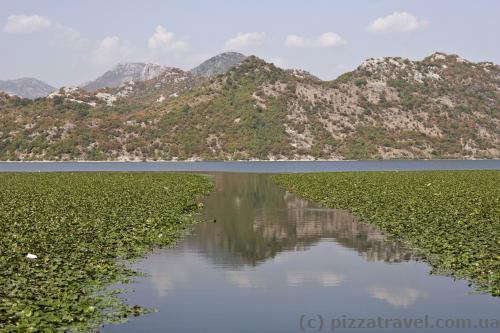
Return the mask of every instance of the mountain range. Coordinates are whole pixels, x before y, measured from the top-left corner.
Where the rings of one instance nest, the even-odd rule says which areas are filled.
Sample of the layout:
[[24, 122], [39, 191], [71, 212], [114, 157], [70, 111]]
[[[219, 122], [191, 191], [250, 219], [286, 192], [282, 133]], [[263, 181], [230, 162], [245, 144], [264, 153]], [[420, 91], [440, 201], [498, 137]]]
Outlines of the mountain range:
[[[168, 67], [153, 63], [142, 63], [120, 63], [94, 80], [81, 84], [78, 87], [89, 92], [94, 92], [100, 89], [111, 88], [117, 88], [131, 82], [141, 82], [153, 79], [161, 75], [168, 76], [168, 73], [174, 73], [185, 72], [177, 68]], [[12, 80], [0, 81], [0, 91], [9, 94], [31, 99], [45, 97], [58, 89], [40, 80], [32, 78], [21, 78]], [[238, 65], [246, 58], [243, 54], [234, 52], [226, 52], [208, 59], [198, 66], [187, 72], [195, 77], [208, 77], [224, 73], [232, 67]]]
[[323, 81], [303, 70], [284, 70], [253, 56], [248, 57], [235, 53], [227, 53], [215, 57], [190, 71], [142, 63], [119, 65], [96, 80], [80, 87], [64, 87], [44, 98], [33, 100], [0, 94], [0, 160], [262, 160], [365, 159], [500, 158], [500, 67], [489, 62], [472, 63], [455, 55], [435, 53], [420, 61], [391, 57], [365, 60], [358, 68], [331, 81]]

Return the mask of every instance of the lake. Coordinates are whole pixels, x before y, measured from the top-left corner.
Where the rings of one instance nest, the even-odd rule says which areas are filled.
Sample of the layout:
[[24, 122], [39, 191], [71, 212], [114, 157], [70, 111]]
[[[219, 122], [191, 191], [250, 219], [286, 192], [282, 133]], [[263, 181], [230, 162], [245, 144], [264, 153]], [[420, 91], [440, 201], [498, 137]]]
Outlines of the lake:
[[[349, 212], [326, 208], [287, 192], [275, 185], [267, 174], [281, 172], [414, 170], [500, 169], [500, 161], [447, 161], [288, 162], [204, 162], [112, 163], [0, 163], [0, 171], [184, 171], [209, 173], [214, 179], [215, 189], [206, 199], [194, 230], [173, 248], [156, 251], [131, 266], [147, 274], [135, 283], [117, 287], [129, 290], [124, 296], [129, 304], [155, 308], [157, 312], [135, 318], [124, 324], [103, 326], [102, 332], [253, 332], [386, 332], [391, 330], [376, 327], [370, 329], [332, 328], [333, 323], [337, 328], [343, 319], [345, 325], [366, 323], [378, 320], [424, 320], [428, 326], [427, 332], [499, 332], [498, 328], [480, 329], [479, 325], [499, 320], [500, 298], [478, 293], [464, 281], [431, 274], [430, 267], [409, 250], [371, 226], [359, 223]], [[423, 330], [415, 325], [401, 331], [418, 332]], [[458, 325], [470, 325], [469, 329], [459, 329]], [[435, 328], [448, 325], [448, 329]]]
[[389, 160], [387, 161], [277, 161], [273, 162], [267, 161], [243, 162], [0, 162], [0, 172], [39, 172], [76, 171], [168, 171], [193, 172], [231, 172], [254, 173], [277, 173], [300, 172], [341, 171], [385, 171], [408, 170], [477, 170], [500, 169], [500, 160]]
[[[428, 264], [419, 261], [415, 254], [397, 242], [386, 238], [383, 233], [371, 226], [359, 223], [349, 212], [325, 208], [287, 192], [273, 184], [267, 174], [214, 173], [215, 190], [207, 199], [200, 217], [204, 222], [196, 225], [193, 232], [172, 249], [159, 250], [132, 266], [148, 275], [137, 279], [138, 283], [122, 286], [131, 292], [124, 295], [129, 303], [155, 308], [159, 312], [135, 318], [122, 325], [105, 325], [102, 332], [292, 332], [317, 331], [320, 319], [326, 326], [319, 331], [331, 331], [327, 323], [336, 318], [428, 318], [429, 322], [462, 319], [478, 326], [480, 319], [499, 319], [500, 299], [484, 294], [478, 294], [464, 281], [455, 281], [451, 277], [431, 275]], [[499, 332], [494, 328], [478, 330], [482, 332]], [[462, 329], [458, 332], [477, 332], [477, 329]], [[369, 332], [386, 332], [386, 329], [370, 329]], [[418, 332], [422, 329], [412, 328], [404, 332]], [[438, 331], [456, 332], [456, 329]], [[334, 331], [358, 331], [352, 329]]]

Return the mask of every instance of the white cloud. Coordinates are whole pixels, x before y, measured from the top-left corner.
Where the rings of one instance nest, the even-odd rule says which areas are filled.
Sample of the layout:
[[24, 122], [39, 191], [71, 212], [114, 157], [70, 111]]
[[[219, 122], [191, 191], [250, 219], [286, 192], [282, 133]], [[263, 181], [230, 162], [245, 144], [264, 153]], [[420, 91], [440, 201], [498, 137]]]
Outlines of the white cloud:
[[424, 27], [427, 23], [426, 21], [417, 19], [415, 16], [407, 12], [395, 12], [387, 16], [378, 18], [371, 23], [366, 29], [371, 32], [382, 33], [401, 33], [414, 31]]
[[188, 43], [184, 41], [176, 39], [175, 34], [166, 30], [164, 26], [158, 25], [155, 30], [154, 34], [149, 38], [148, 43], [148, 47], [151, 49], [157, 50], [169, 53], [169, 52], [176, 53], [185, 52], [188, 48]]
[[257, 46], [263, 44], [267, 37], [265, 32], [252, 32], [250, 33], [239, 33], [234, 37], [226, 41], [224, 47], [225, 50], [236, 50], [247, 47], [252, 46]]
[[38, 15], [10, 15], [7, 19], [7, 21], [4, 27], [4, 31], [10, 33], [31, 33], [50, 28], [52, 26], [52, 22], [48, 18]]
[[92, 51], [92, 59], [96, 64], [103, 65], [107, 65], [126, 60], [126, 59], [132, 52], [132, 48], [129, 42], [122, 40], [116, 36], [108, 36], [103, 39], [99, 42], [97, 47]]
[[326, 32], [315, 38], [307, 38], [302, 36], [296, 35], [288, 35], [284, 44], [288, 47], [305, 48], [322, 48], [338, 46], [346, 44], [346, 41], [339, 35], [333, 32]]
[[46, 31], [50, 37], [61, 40], [73, 47], [82, 47], [86, 45], [87, 41], [81, 37], [77, 31], [73, 29], [52, 21], [46, 17], [38, 15], [10, 15], [8, 18], [3, 30], [8, 33], [23, 33], [28, 34], [37, 32]]

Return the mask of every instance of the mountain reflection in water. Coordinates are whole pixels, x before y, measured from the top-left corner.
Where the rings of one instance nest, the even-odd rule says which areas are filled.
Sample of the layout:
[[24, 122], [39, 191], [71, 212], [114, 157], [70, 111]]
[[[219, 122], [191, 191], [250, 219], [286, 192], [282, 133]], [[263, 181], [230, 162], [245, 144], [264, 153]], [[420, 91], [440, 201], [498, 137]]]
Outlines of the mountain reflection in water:
[[228, 266], [249, 265], [256, 265], [285, 251], [304, 251], [322, 239], [331, 239], [344, 247], [356, 250], [364, 258], [369, 261], [402, 262], [413, 258], [412, 253], [395, 241], [389, 239], [381, 232], [370, 225], [359, 223], [353, 215], [346, 211], [324, 208], [317, 204], [303, 199], [276, 186], [271, 180], [269, 176], [263, 175], [218, 173], [213, 176], [216, 186], [214, 191], [206, 200], [201, 218], [212, 223], [202, 223], [196, 226], [195, 237], [191, 237], [185, 242], [185, 246], [196, 247], [198, 252], [202, 253], [219, 264]]
[[[133, 266], [147, 274], [139, 279], [140, 283], [124, 286], [135, 291], [125, 295], [130, 305], [136, 304], [157, 309], [157, 313], [134, 318], [124, 325], [106, 325], [101, 331], [110, 333], [161, 332], [190, 333], [195, 332], [218, 333], [249, 332], [300, 332], [299, 319], [302, 315], [331, 317], [372, 318], [379, 316], [387, 318], [423, 318], [426, 314], [436, 318], [497, 318], [499, 299], [486, 295], [471, 294], [471, 288], [463, 281], [455, 281], [448, 277], [429, 275], [429, 265], [413, 260], [411, 252], [403, 248], [399, 243], [386, 238], [382, 233], [369, 225], [358, 223], [349, 212], [325, 208], [302, 199], [277, 187], [267, 175], [227, 173], [215, 173], [214, 177], [215, 189], [206, 200], [200, 218], [206, 221], [196, 225], [192, 233], [172, 248], [158, 250]], [[374, 329], [369, 331], [378, 332], [387, 331]], [[417, 329], [404, 332], [421, 332]], [[452, 329], [439, 332], [456, 332]], [[498, 332], [494, 329], [482, 332]]]

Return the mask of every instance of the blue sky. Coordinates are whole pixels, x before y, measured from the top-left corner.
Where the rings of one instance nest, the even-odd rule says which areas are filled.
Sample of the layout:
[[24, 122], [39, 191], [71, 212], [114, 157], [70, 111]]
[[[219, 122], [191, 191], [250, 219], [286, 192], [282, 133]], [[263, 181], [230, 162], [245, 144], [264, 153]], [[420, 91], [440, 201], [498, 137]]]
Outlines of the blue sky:
[[355, 68], [364, 60], [371, 57], [396, 56], [420, 59], [436, 51], [458, 54], [468, 60], [500, 62], [500, 0], [462, 0], [358, 0], [354, 1], [316, 0], [261, 0], [243, 1], [215, 0], [211, 1], [191, 0], [178, 1], [174, 0], [120, 0], [75, 0], [71, 1], [49, 0], [3, 0], [0, 10], [0, 41], [2, 48], [0, 67], [0, 79], [23, 77], [36, 77], [56, 86], [79, 84], [94, 78], [117, 63], [131, 61], [152, 62], [189, 69], [211, 56], [227, 50], [238, 51], [248, 55], [253, 54], [287, 68], [303, 68], [324, 79], [332, 79], [344, 72]]

